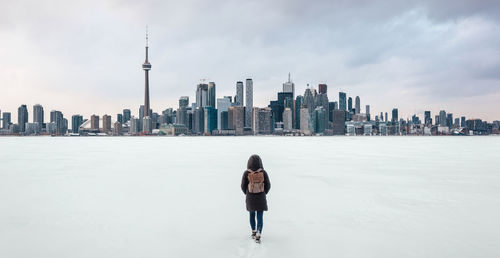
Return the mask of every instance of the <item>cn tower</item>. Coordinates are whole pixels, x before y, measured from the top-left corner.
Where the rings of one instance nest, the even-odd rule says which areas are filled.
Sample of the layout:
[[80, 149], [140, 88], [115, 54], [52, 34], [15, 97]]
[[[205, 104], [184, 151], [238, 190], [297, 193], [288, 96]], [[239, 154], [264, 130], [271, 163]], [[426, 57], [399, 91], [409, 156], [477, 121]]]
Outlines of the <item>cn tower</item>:
[[144, 117], [151, 117], [150, 110], [149, 86], [149, 70], [151, 69], [152, 65], [149, 63], [148, 58], [148, 32], [146, 27], [146, 47], [145, 45], [146, 55], [145, 61], [142, 65], [142, 67], [145, 72], [145, 90], [144, 109]]

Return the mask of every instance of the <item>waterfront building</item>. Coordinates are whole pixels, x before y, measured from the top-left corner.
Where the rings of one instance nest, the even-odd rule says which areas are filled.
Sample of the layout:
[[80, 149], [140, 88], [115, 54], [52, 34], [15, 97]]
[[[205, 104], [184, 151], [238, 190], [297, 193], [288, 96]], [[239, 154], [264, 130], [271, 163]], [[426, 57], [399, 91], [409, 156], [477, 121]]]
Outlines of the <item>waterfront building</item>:
[[204, 109], [201, 107], [196, 107], [196, 108], [193, 113], [193, 117], [192, 122], [193, 122], [192, 131], [193, 134], [202, 134], [204, 131], [204, 121], [205, 123], [204, 116]]
[[450, 128], [453, 127], [453, 115], [452, 113], [448, 113], [446, 117], [446, 126]]
[[350, 96], [348, 99], [348, 111], [350, 114], [353, 110], [352, 99]]
[[242, 135], [244, 130], [245, 124], [245, 117], [246, 113], [245, 111], [245, 107], [241, 106], [233, 106], [228, 108], [228, 126], [230, 130], [235, 130], [235, 134], [238, 135]]
[[211, 135], [213, 131], [217, 129], [217, 115], [218, 115], [217, 111], [218, 110], [211, 106], [205, 106], [207, 107], [203, 108], [204, 112], [204, 131], [203, 129], [204, 134], [209, 135]]
[[292, 131], [293, 127], [293, 122], [292, 109], [286, 107], [283, 113], [283, 127], [284, 131]]
[[221, 130], [222, 128], [222, 117], [221, 119], [222, 112], [227, 112], [228, 110], [232, 105], [230, 96], [225, 96], [222, 98], [218, 98], [217, 101], [217, 118], [218, 122], [217, 129]]
[[311, 119], [311, 113], [309, 112], [309, 108], [303, 105], [300, 109], [300, 132], [306, 135], [311, 135], [313, 131], [312, 132]]
[[129, 133], [132, 135], [138, 134], [141, 130], [139, 119], [131, 116], [130, 121]]
[[345, 133], [345, 127], [346, 115], [346, 111], [342, 109], [338, 109], [333, 111], [333, 134], [336, 135], [344, 135]]
[[387, 132], [387, 124], [385, 123], [379, 123], [379, 135], [383, 136], [387, 136], [388, 135]]
[[79, 133], [79, 128], [81, 124], [82, 126], [83, 120], [83, 116], [77, 114], [72, 116], [72, 132], [75, 133]]
[[142, 120], [142, 132], [148, 134], [150, 134], [152, 131], [152, 120], [150, 116], [144, 116]]
[[222, 111], [220, 114], [220, 130], [228, 130], [229, 128], [228, 115], [228, 111]]
[[28, 115], [27, 106], [23, 104], [18, 109], [18, 123], [20, 132], [25, 132], [25, 125], [28, 121]]
[[121, 135], [122, 133], [122, 123], [121, 123], [118, 121], [117, 120], [114, 124], [113, 131], [113, 135]]
[[271, 109], [269, 108], [262, 108], [254, 107], [252, 113], [253, 117], [252, 122], [253, 120], [253, 126], [252, 128], [254, 135], [265, 134], [271, 134], [272, 130], [271, 113]]
[[39, 104], [35, 104], [33, 107], [33, 123], [37, 123], [39, 127], [37, 132], [41, 132], [44, 122], [44, 112], [43, 107]]
[[460, 126], [462, 127], [466, 127], [466, 118], [467, 117], [463, 116], [461, 118]]
[[9, 127], [11, 124], [11, 113], [9, 112], [3, 112], [2, 117], [2, 128], [5, 129], [9, 129]]
[[117, 114], [117, 120], [116, 121], [120, 123], [123, 123], [123, 115], [121, 114]]
[[327, 117], [327, 113], [324, 108], [322, 106], [315, 108], [312, 118], [312, 124], [314, 133], [318, 133], [319, 134], [324, 133], [327, 127], [327, 121], [328, 123]]
[[201, 83], [197, 85], [196, 96], [196, 105], [197, 109], [198, 107], [202, 108], [208, 105], [208, 84]]
[[425, 111], [424, 114], [424, 121], [425, 125], [430, 125], [432, 124], [431, 111]]
[[110, 133], [112, 131], [111, 128], [111, 116], [110, 116], [106, 114], [104, 115], [103, 115], [102, 119], [103, 123], [103, 127], [101, 128], [103, 128], [102, 132], [105, 133]]
[[94, 130], [99, 131], [100, 127], [99, 129], [99, 116], [96, 115], [92, 115], [91, 118], [91, 129]]

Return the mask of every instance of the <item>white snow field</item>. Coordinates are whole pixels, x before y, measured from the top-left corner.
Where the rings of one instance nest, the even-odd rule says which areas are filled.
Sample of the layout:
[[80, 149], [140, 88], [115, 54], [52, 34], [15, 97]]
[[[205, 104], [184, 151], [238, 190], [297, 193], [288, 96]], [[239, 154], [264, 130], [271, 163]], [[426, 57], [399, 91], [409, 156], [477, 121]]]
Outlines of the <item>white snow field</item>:
[[[0, 137], [0, 258], [134, 257], [439, 257], [500, 257], [500, 137], [102, 137]], [[258, 245], [250, 240], [250, 229], [240, 182], [248, 157], [255, 153], [261, 155], [272, 184], [268, 197], [269, 211], [265, 213], [262, 244]]]

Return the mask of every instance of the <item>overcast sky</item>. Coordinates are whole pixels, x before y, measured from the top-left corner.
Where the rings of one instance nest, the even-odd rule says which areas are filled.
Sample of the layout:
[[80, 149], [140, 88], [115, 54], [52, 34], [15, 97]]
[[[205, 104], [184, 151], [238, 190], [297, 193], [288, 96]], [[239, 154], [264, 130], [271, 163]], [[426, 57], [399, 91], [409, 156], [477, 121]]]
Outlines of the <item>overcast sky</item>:
[[254, 78], [254, 106], [267, 106], [280, 90], [290, 71], [298, 94], [303, 94], [307, 84], [316, 88], [319, 83], [327, 83], [330, 100], [338, 100], [338, 91], [343, 90], [351, 97], [360, 96], [362, 106], [370, 103], [372, 114], [390, 112], [394, 106], [399, 108], [401, 117], [406, 118], [417, 112], [423, 120], [423, 110], [431, 110], [434, 114], [442, 109], [455, 114], [500, 121], [500, 1], [496, 0], [362, 1], [343, 0], [297, 1], [292, 0], [252, 1], [185, 0], [181, 1], [120, 1], [62, 0], [44, 1], [0, 0], [0, 110], [12, 112], [13, 122], [17, 122], [17, 106], [27, 104], [32, 122], [32, 105], [39, 103], [44, 106], [47, 120], [51, 109], [61, 110], [68, 118], [77, 113], [87, 117], [92, 114], [112, 114], [114, 120], [123, 108], [130, 108], [135, 116], [144, 98], [144, 73], [140, 66], [144, 62], [145, 26], [150, 26], [150, 61], [152, 65], [150, 84], [151, 106], [158, 113], [169, 107], [177, 108], [179, 96], [187, 95], [193, 103], [196, 84], [203, 78], [217, 83], [217, 96], [235, 95], [235, 81]]

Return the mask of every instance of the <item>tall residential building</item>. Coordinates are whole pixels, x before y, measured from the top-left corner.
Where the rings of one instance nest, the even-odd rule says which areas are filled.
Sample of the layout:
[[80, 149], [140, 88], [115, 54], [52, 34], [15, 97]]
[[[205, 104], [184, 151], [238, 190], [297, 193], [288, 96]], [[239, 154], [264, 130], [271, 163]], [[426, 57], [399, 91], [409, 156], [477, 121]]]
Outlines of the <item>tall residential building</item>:
[[27, 106], [23, 104], [18, 109], [18, 123], [20, 131], [21, 132], [25, 132], [25, 124], [28, 123], [28, 115]]
[[131, 118], [131, 113], [130, 109], [123, 109], [123, 123], [127, 123]]
[[33, 122], [38, 124], [39, 128], [38, 129], [39, 133], [43, 127], [44, 119], [44, 112], [43, 107], [39, 104], [37, 104], [33, 106]]
[[146, 31], [146, 46], [145, 48], [146, 52], [146, 56], [145, 61], [142, 66], [142, 67], [145, 72], [145, 82], [144, 109], [143, 117], [151, 117], [150, 107], [149, 88], [149, 71], [151, 70], [152, 66], [149, 62], [148, 57], [148, 48], [149, 50], [148, 41], [148, 34]]
[[218, 98], [217, 101], [217, 117], [218, 123], [217, 128], [220, 130], [222, 130], [222, 121], [221, 116], [222, 112], [227, 111], [231, 105], [232, 107], [231, 98], [230, 96], [225, 96], [222, 98]]
[[368, 122], [369, 121], [371, 120], [370, 109], [370, 105], [366, 105], [365, 107], [366, 111], [365, 111], [367, 118]]
[[380, 120], [383, 121], [384, 121], [384, 119], [383, 112], [380, 112]]
[[2, 117], [3, 125], [2, 123], [2, 128], [5, 129], [9, 129], [9, 127], [11, 123], [11, 113], [9, 112], [3, 112]]
[[385, 121], [388, 122], [388, 114], [389, 113], [385, 112]]
[[360, 99], [359, 96], [356, 96], [355, 101], [355, 113], [358, 114], [359, 114], [361, 110], [360, 109], [360, 105], [361, 107], [360, 103]]
[[466, 117], [464, 116], [461, 117], [460, 126], [462, 127], [466, 127]]
[[117, 118], [116, 121], [121, 124], [122, 122], [123, 124], [123, 115], [121, 114], [117, 114]]
[[104, 133], [108, 133], [112, 131], [111, 124], [111, 116], [110, 116], [106, 114], [105, 115], [104, 114], [102, 118], [103, 124], [103, 128], [102, 132]]
[[215, 109], [216, 107], [216, 87], [215, 82], [209, 82], [208, 87], [208, 93], [207, 106], [209, 106]]
[[340, 110], [344, 110], [345, 112], [346, 108], [346, 93], [343, 92], [339, 92], [339, 108]]
[[253, 118], [252, 120], [253, 122], [252, 130], [255, 135], [262, 134], [271, 134], [272, 130], [271, 113], [271, 109], [269, 108], [259, 108], [255, 107], [252, 112]]
[[228, 111], [225, 111], [221, 112], [220, 118], [220, 122], [221, 126], [220, 130], [227, 130], [229, 129], [228, 122]]
[[446, 126], [446, 112], [445, 110], [441, 110], [439, 113], [439, 125], [442, 126]]
[[245, 94], [246, 99], [245, 108], [246, 106], [245, 115], [245, 127], [252, 127], [252, 120], [253, 100], [253, 83], [252, 79], [248, 78], [247, 80], [246, 78], [246, 90]]
[[152, 119], [150, 116], [144, 116], [142, 122], [142, 132], [144, 133], [149, 134], [151, 133], [153, 128]]
[[179, 108], [185, 107], [186, 109], [189, 105], [189, 97], [187, 96], [181, 96], [179, 99]]
[[91, 123], [90, 121], [91, 128], [92, 130], [99, 131], [100, 127], [99, 129], [99, 116], [96, 115], [92, 115], [91, 118]]
[[244, 105], [243, 94], [243, 86], [244, 88], [243, 82], [239, 81], [237, 81], [236, 84], [236, 91], [235, 102], [235, 106], [242, 106]]
[[398, 123], [399, 121], [398, 114], [398, 110], [397, 108], [393, 108], [392, 113], [392, 120], [390, 120], [394, 123]]
[[82, 116], [78, 114], [72, 116], [72, 132], [75, 133], [79, 133], [79, 128], [80, 126], [83, 122], [83, 116]]
[[352, 99], [350, 96], [348, 99], [348, 112], [352, 112], [353, 107], [352, 104]]
[[129, 133], [133, 135], [138, 134], [141, 130], [140, 126], [139, 119], [131, 116], [130, 121]]

